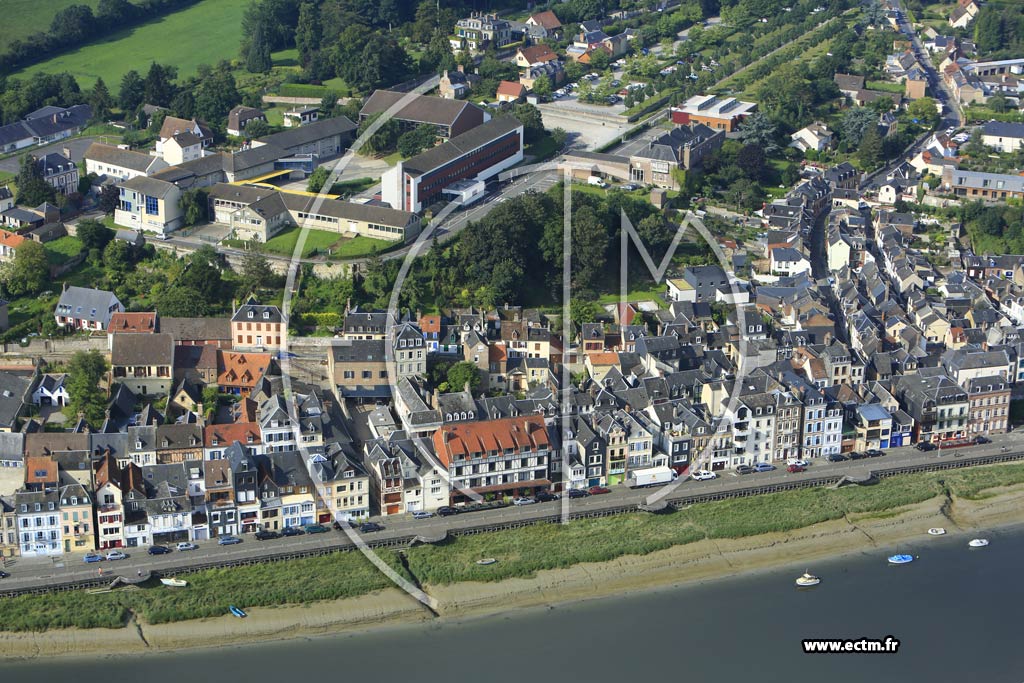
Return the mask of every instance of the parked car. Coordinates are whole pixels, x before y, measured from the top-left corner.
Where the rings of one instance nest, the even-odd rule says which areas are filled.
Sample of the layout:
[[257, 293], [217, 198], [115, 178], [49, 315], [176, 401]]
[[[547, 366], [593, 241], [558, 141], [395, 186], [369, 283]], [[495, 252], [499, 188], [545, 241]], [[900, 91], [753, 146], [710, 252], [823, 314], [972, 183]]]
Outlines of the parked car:
[[336, 520], [332, 523], [333, 530], [340, 531], [344, 530], [346, 524], [350, 528], [357, 528], [357, 524], [351, 520], [347, 520], [343, 523]]
[[736, 474], [743, 475], [754, 473], [755, 471], [754, 467], [747, 465], [740, 465], [735, 468]]
[[777, 468], [775, 466], [769, 463], [765, 462], [759, 462], [754, 465], [753, 468], [756, 472], [766, 472], [773, 471]]
[[534, 504], [538, 501], [530, 497], [517, 497], [512, 500], [513, 505], [518, 506], [522, 506]]
[[787, 465], [796, 465], [805, 468], [809, 466], [809, 463], [804, 460], [796, 458], [792, 458], [787, 461]]
[[360, 525], [359, 530], [362, 533], [368, 533], [380, 531], [384, 529], [384, 526], [378, 523], [374, 522], [366, 522]]
[[282, 529], [281, 534], [282, 536], [289, 537], [303, 535], [306, 533], [302, 528], [289, 526]]
[[826, 459], [830, 462], [840, 462], [849, 460], [848, 457], [840, 453], [835, 453], [828, 455]]
[[869, 449], [864, 452], [867, 457], [879, 457], [884, 455], [883, 451], [876, 449]]
[[570, 489], [566, 492], [569, 499], [577, 499], [590, 496], [589, 491], [582, 489]]
[[176, 547], [176, 550], [180, 552], [184, 551], [197, 550], [199, 546], [191, 542], [179, 542]]
[[627, 191], [634, 191], [640, 188], [640, 186], [636, 184], [632, 183], [628, 183], [621, 186], [621, 189]]
[[95, 563], [104, 561], [104, 556], [99, 554], [93, 553], [87, 553], [83, 558], [84, 563]]
[[559, 498], [558, 494], [555, 494], [548, 491], [540, 491], [533, 497], [539, 502], [548, 502], [560, 499]]
[[412, 517], [418, 520], [431, 518], [435, 516], [433, 512], [429, 511], [416, 511], [412, 513]]
[[260, 541], [276, 539], [281, 537], [281, 534], [275, 531], [263, 529], [255, 533], [255, 539]]
[[454, 515], [459, 513], [458, 509], [448, 506], [442, 506], [437, 509], [437, 514], [443, 517]]
[[318, 524], [312, 524], [305, 527], [305, 532], [309, 534], [327, 533], [330, 529], [324, 525]]
[[149, 555], [159, 555], [171, 553], [171, 549], [165, 546], [159, 545], [155, 545], [149, 547], [147, 551]]
[[226, 535], [228, 536], [223, 536], [218, 539], [218, 545], [232, 545], [242, 543], [242, 539], [231, 535]]
[[980, 435], [974, 438], [974, 443], [979, 445], [992, 443], [991, 439], [987, 437]]
[[111, 561], [117, 561], [127, 559], [128, 555], [121, 551], [116, 550], [107, 553], [106, 560]]
[[791, 464], [787, 466], [787, 471], [791, 473], [797, 473], [806, 471], [806, 467], [802, 465]]
[[915, 448], [922, 452], [926, 452], [933, 451], [938, 449], [937, 445], [931, 442], [923, 441], [916, 444]]
[[698, 470], [693, 472], [691, 476], [694, 480], [699, 481], [703, 481], [716, 479], [718, 475], [712, 471], [702, 470]]
[[591, 495], [599, 495], [604, 494], [611, 493], [611, 489], [605, 487], [599, 486], [593, 486], [588, 489], [588, 493]]
[[0, 579], [9, 578], [10, 574], [4, 571], [0, 571]]

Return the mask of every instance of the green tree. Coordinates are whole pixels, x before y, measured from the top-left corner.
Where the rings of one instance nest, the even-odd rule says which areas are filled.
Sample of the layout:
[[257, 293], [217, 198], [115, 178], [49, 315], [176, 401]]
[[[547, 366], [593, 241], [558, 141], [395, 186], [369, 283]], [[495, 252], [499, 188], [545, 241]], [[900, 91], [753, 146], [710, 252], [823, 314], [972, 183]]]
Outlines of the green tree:
[[467, 384], [471, 392], [478, 391], [481, 381], [481, 377], [479, 369], [475, 364], [467, 361], [461, 361], [452, 365], [448, 370], [446, 376], [449, 391], [454, 392], [459, 392], [464, 390]]
[[912, 101], [907, 107], [907, 114], [912, 119], [917, 119], [919, 124], [929, 129], [933, 129], [939, 124], [940, 120], [935, 100], [929, 97], [925, 97]]
[[113, 240], [106, 245], [103, 251], [103, 265], [109, 271], [119, 276], [123, 276], [130, 268], [132, 264], [130, 245], [122, 240]]
[[198, 73], [198, 82], [194, 91], [196, 116], [207, 121], [219, 121], [226, 118], [228, 113], [240, 100], [234, 77], [228, 64], [224, 63], [212, 70], [204, 66], [200, 66]]
[[303, 2], [299, 8], [298, 23], [295, 34], [295, 42], [299, 57], [300, 64], [304, 67], [309, 67], [315, 53], [319, 51], [321, 46], [322, 30], [318, 5], [313, 2]]
[[131, 112], [134, 112], [143, 102], [145, 95], [145, 85], [143, 79], [137, 71], [133, 70], [128, 70], [121, 79], [119, 93], [118, 102], [121, 109], [126, 115]]
[[89, 96], [89, 103], [92, 110], [93, 118], [100, 121], [105, 121], [110, 117], [111, 109], [113, 106], [113, 99], [105, 83], [99, 76]]
[[762, 179], [765, 173], [767, 163], [764, 150], [762, 147], [755, 144], [746, 144], [738, 151], [736, 159], [736, 164], [749, 179], [756, 181]]
[[595, 301], [579, 299], [575, 297], [570, 300], [570, 316], [573, 323], [578, 327], [585, 323], [596, 321], [597, 317], [602, 311]]
[[179, 203], [184, 217], [184, 223], [187, 227], [207, 222], [208, 218], [208, 196], [206, 191], [200, 188], [195, 188], [184, 191]]
[[20, 170], [16, 180], [17, 190], [16, 203], [20, 205], [37, 206], [45, 202], [53, 202], [55, 198], [55, 190], [43, 177], [41, 168], [36, 157], [30, 154], [26, 154], [21, 156], [20, 165]]
[[744, 120], [740, 125], [737, 135], [739, 139], [747, 145], [755, 145], [760, 147], [765, 154], [772, 154], [779, 150], [779, 146], [776, 141], [778, 132], [776, 124], [761, 112], [755, 112]]
[[533, 93], [543, 100], [551, 96], [552, 90], [551, 80], [547, 76], [542, 74], [535, 79], [532, 88]]
[[597, 48], [590, 53], [590, 65], [593, 70], [597, 72], [602, 72], [608, 69], [611, 60], [608, 52], [602, 48]]
[[405, 158], [410, 158], [435, 145], [437, 133], [436, 128], [430, 124], [421, 124], [414, 129], [406, 132], [399, 136], [396, 146], [398, 152]]
[[339, 97], [337, 92], [329, 91], [321, 97], [320, 110], [321, 118], [328, 118], [333, 117], [338, 106], [338, 101]]
[[111, 183], [102, 186], [99, 196], [99, 207], [101, 211], [107, 215], [112, 215], [119, 206], [120, 202], [120, 195], [117, 186]]
[[154, 62], [151, 65], [144, 82], [144, 98], [146, 103], [164, 107], [169, 106], [176, 92], [173, 82], [177, 74], [176, 67], [160, 65]]
[[106, 397], [103, 390], [99, 387], [99, 383], [109, 369], [108, 363], [99, 351], [78, 351], [73, 354], [67, 365], [67, 389], [69, 396], [67, 414], [72, 417], [82, 415], [89, 424], [98, 425], [103, 421], [106, 404]]
[[256, 25], [254, 33], [251, 36], [245, 52], [245, 63], [247, 71], [251, 73], [267, 73], [271, 70], [272, 64], [270, 45], [264, 33], [264, 29], [262, 23]]
[[[389, 119], [380, 126], [373, 135], [366, 140], [359, 151], [361, 154], [377, 156], [384, 155], [395, 151], [398, 139], [401, 133], [399, 122], [394, 119]], [[361, 122], [357, 135], [361, 135], [379, 118], [380, 114], [376, 114]]]
[[83, 219], [78, 222], [76, 230], [76, 236], [82, 241], [84, 249], [89, 250], [93, 249], [102, 250], [114, 239], [114, 232], [108, 228], [101, 222], [94, 219]]
[[267, 122], [261, 119], [252, 119], [245, 125], [244, 134], [247, 138], [253, 139], [257, 139], [267, 135], [270, 133], [270, 128]]
[[965, 155], [973, 159], [978, 159], [983, 157], [988, 154], [988, 149], [983, 141], [981, 127], [972, 129], [968, 142], [963, 146], [962, 151]]
[[326, 166], [318, 166], [308, 178], [307, 187], [307, 191], [313, 193], [319, 193], [329, 178], [330, 172]]
[[512, 115], [522, 123], [524, 128], [524, 142], [531, 143], [541, 139], [545, 132], [542, 116], [540, 111], [535, 105], [527, 103], [517, 103], [512, 110]]
[[850, 149], [859, 146], [868, 129], [877, 125], [878, 115], [870, 109], [863, 107], [854, 107], [847, 110], [842, 117], [839, 130], [842, 138]]
[[607, 227], [593, 208], [585, 205], [573, 211], [572, 222], [573, 255], [572, 270], [573, 285], [583, 291], [596, 291], [605, 269], [609, 239]]
[[275, 276], [268, 259], [260, 252], [252, 250], [246, 253], [242, 266], [241, 275], [245, 288], [252, 292], [270, 287], [274, 281]]
[[883, 155], [883, 142], [876, 126], [869, 127], [861, 141], [857, 151], [857, 157], [861, 164], [863, 170], [869, 170], [875, 168], [882, 161]]
[[14, 297], [35, 295], [44, 289], [50, 282], [46, 251], [42, 244], [27, 239], [18, 247], [13, 260], [3, 266], [1, 272], [5, 288], [10, 295]]

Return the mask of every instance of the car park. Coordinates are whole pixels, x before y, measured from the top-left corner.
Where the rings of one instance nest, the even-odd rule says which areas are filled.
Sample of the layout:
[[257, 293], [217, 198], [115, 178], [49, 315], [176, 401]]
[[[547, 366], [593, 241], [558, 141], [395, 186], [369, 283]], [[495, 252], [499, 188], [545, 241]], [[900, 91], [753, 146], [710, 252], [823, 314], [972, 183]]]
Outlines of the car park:
[[255, 538], [260, 541], [276, 539], [281, 537], [280, 533], [270, 530], [263, 529], [255, 533]]
[[534, 504], [538, 501], [530, 497], [517, 497], [512, 500], [512, 504], [516, 506], [522, 506]]
[[705, 470], [698, 470], [693, 472], [691, 476], [694, 480], [699, 481], [703, 481], [716, 479], [718, 475], [713, 472]]
[[171, 549], [165, 546], [159, 545], [155, 545], [149, 547], [147, 551], [149, 555], [159, 555], [171, 553]]
[[242, 539], [231, 535], [226, 535], [228, 536], [223, 536], [218, 539], [218, 545], [232, 545], [242, 543]]
[[187, 551], [199, 549], [197, 545], [191, 542], [179, 542], [176, 547], [178, 552]]

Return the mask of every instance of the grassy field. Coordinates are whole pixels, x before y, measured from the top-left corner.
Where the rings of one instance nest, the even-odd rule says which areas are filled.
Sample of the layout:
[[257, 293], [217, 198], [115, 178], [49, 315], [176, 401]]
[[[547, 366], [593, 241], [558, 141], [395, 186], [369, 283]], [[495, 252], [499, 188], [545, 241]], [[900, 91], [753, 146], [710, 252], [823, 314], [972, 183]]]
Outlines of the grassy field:
[[360, 235], [350, 239], [345, 239], [338, 244], [331, 252], [331, 258], [349, 258], [367, 255], [374, 251], [381, 252], [395, 246], [396, 242], [385, 240], [371, 238]]
[[[868, 487], [815, 488], [695, 505], [683, 511], [656, 515], [637, 513], [574, 521], [568, 525], [540, 524], [513, 530], [458, 537], [441, 544], [415, 546], [407, 551], [409, 569], [424, 584], [442, 585], [463, 581], [488, 581], [532, 576], [539, 570], [567, 567], [583, 562], [609, 561], [624, 555], [640, 555], [704, 539], [738, 538], [772, 532], [784, 532], [858, 513], [884, 517], [896, 514], [899, 508], [940, 496], [946, 489], [955, 496], [977, 499], [987, 497], [996, 487], [1024, 483], [1024, 462], [892, 477]], [[225, 614], [228, 604], [250, 607], [295, 604], [357, 596], [386, 587], [389, 581], [358, 553], [350, 552], [315, 558], [202, 572], [189, 576], [189, 589], [169, 592], [156, 584], [151, 589], [95, 595], [77, 592], [17, 597], [5, 602], [3, 630], [34, 631], [71, 626], [84, 628], [123, 626], [131, 610], [153, 624]], [[392, 552], [383, 551], [380, 556], [401, 574], [406, 575]], [[498, 564], [481, 568], [474, 561], [482, 557], [498, 557]]]
[[23, 0], [5, 0], [2, 4], [4, 11], [4, 18], [0, 32], [0, 51], [5, 51], [10, 43], [17, 39], [24, 39], [34, 33], [47, 31], [54, 16], [57, 12], [70, 6], [84, 4], [90, 6], [95, 10], [98, 0]]
[[[267, 241], [264, 246], [264, 251], [289, 256], [293, 255], [301, 230], [297, 227], [293, 227], [279, 234]], [[309, 229], [301, 256], [306, 257], [316, 251], [323, 251], [341, 239], [337, 233], [313, 229]]]
[[45, 244], [48, 262], [52, 265], [62, 265], [80, 253], [83, 247], [82, 241], [76, 237], [68, 235]]
[[[100, 41], [58, 56], [14, 74], [22, 78], [43, 72], [56, 73], [67, 71], [74, 75], [83, 89], [92, 86], [97, 77], [101, 77], [115, 93], [122, 76], [133, 68], [144, 75], [152, 61], [177, 66], [180, 78], [193, 74], [199, 64], [214, 64], [220, 60], [237, 58], [241, 36], [241, 17], [249, 0], [204, 0], [196, 5], [137, 27], [116, 33]], [[58, 0], [61, 5], [70, 5], [71, 1]], [[10, 24], [5, 23], [5, 32], [11, 29]], [[44, 4], [51, 9], [55, 1]], [[5, 0], [5, 10], [11, 0]]]

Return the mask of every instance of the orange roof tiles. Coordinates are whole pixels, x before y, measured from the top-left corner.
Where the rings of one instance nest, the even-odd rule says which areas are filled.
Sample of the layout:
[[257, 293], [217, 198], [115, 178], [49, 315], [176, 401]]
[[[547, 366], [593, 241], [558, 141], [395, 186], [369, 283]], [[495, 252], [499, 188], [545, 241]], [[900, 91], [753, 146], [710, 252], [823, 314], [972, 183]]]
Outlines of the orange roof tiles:
[[503, 80], [499, 84], [496, 94], [500, 96], [517, 97], [521, 97], [525, 95], [526, 89], [522, 84]]
[[259, 425], [253, 422], [240, 422], [241, 423], [207, 425], [204, 429], [204, 446], [209, 447], [229, 446], [236, 441], [244, 445], [261, 444]]
[[492, 452], [503, 453], [505, 449], [515, 449], [517, 454], [522, 448], [528, 452], [550, 448], [550, 442], [542, 416], [526, 416], [478, 422], [447, 424], [434, 431], [433, 439], [436, 455], [447, 468], [455, 461], [473, 457], [488, 457]]
[[43, 484], [58, 481], [58, 464], [50, 457], [31, 456], [26, 459], [25, 466], [25, 480], [26, 484]]
[[146, 333], [153, 334], [156, 330], [156, 312], [115, 312], [111, 317], [108, 327], [108, 332], [128, 333]]
[[0, 245], [2, 245], [12, 249], [17, 249], [25, 241], [24, 237], [15, 233], [5, 230], [0, 230]]
[[269, 365], [271, 360], [270, 354], [262, 353], [245, 353], [226, 351], [218, 351], [218, 373], [217, 384], [227, 386], [238, 386], [253, 387], [263, 374]]
[[596, 352], [587, 354], [587, 358], [589, 359], [592, 366], [614, 366], [618, 364], [619, 360], [618, 354], [614, 352]]
[[425, 333], [439, 333], [441, 329], [441, 317], [437, 315], [420, 316], [419, 323], [421, 331]]

